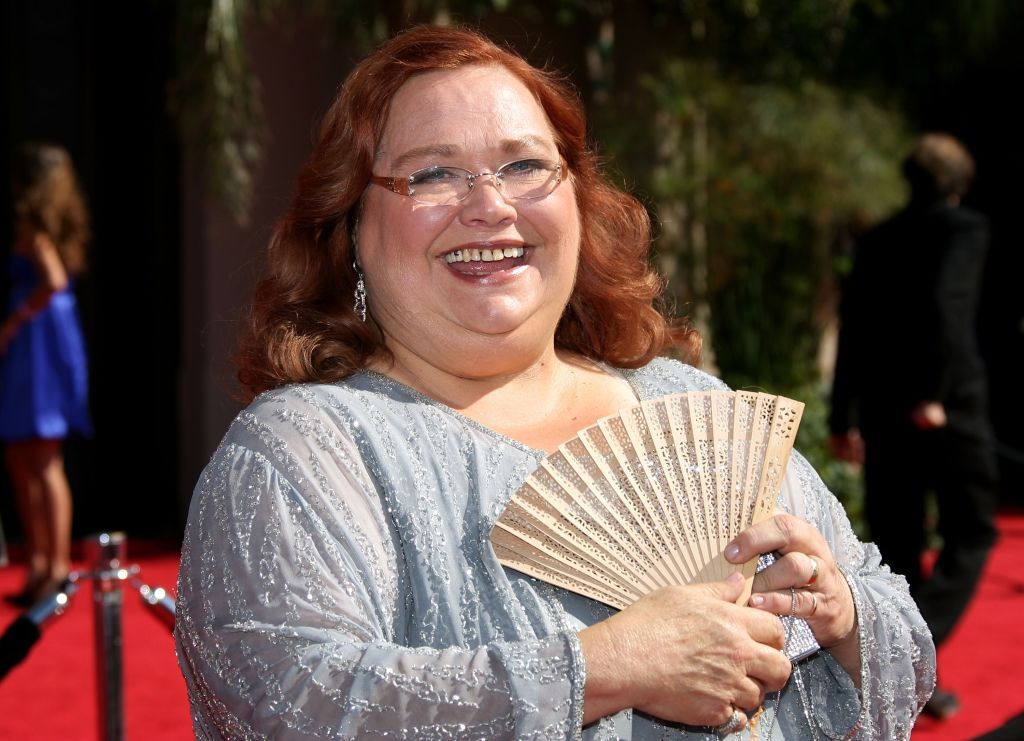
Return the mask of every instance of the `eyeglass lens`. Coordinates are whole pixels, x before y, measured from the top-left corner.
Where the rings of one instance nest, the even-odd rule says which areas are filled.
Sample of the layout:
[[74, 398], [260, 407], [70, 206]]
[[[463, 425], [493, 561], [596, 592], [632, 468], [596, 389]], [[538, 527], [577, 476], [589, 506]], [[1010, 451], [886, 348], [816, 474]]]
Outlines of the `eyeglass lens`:
[[538, 160], [521, 160], [505, 164], [494, 173], [483, 172], [475, 174], [461, 168], [449, 167], [432, 167], [412, 173], [409, 177], [410, 195], [417, 201], [439, 205], [462, 200], [470, 194], [477, 179], [490, 176], [501, 194], [506, 198], [525, 199], [539, 198], [551, 193], [560, 180], [560, 167], [558, 163], [551, 163]]

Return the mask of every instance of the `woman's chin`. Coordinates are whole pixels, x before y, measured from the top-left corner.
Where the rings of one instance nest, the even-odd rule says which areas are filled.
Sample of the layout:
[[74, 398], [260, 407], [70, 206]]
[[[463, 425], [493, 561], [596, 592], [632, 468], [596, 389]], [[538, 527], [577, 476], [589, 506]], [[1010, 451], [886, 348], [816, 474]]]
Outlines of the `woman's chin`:
[[506, 318], [487, 318], [460, 322], [461, 327], [472, 335], [477, 335], [484, 339], [500, 340], [513, 334], [523, 326], [523, 322]]
[[519, 342], [526, 341], [532, 333], [538, 337], [550, 335], [554, 325], [550, 327], [541, 327], [544, 323], [541, 317], [520, 307], [513, 311], [481, 312], [459, 316], [457, 323], [463, 330], [485, 341], [500, 341]]

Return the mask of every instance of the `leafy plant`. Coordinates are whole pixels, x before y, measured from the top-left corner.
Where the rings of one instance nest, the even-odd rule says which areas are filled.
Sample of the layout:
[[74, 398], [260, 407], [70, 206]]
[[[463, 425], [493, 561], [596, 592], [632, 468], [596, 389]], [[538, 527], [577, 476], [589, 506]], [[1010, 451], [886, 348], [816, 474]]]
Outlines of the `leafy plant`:
[[863, 538], [867, 536], [863, 502], [863, 473], [861, 468], [835, 459], [830, 452], [828, 442], [829, 433], [827, 421], [829, 388], [826, 384], [817, 383], [794, 389], [785, 394], [806, 404], [795, 447], [806, 458], [831, 491], [843, 505], [858, 535]]
[[211, 195], [228, 209], [239, 223], [246, 223], [253, 190], [254, 169], [259, 160], [265, 135], [259, 83], [251, 73], [246, 43], [245, 27], [247, 22], [270, 13], [280, 2], [273, 0], [190, 0], [179, 5], [179, 33], [178, 76], [170, 97], [185, 140], [198, 150], [207, 185]]
[[804, 81], [798, 85], [733, 82], [719, 77], [704, 63], [672, 62], [661, 77], [647, 81], [665, 115], [663, 129], [675, 147], [659, 169], [653, 185], [656, 201], [684, 217], [687, 223], [663, 235], [660, 246], [666, 261], [674, 262], [675, 290], [693, 302], [706, 302], [715, 363], [723, 377], [741, 386], [755, 383], [777, 389], [801, 387], [818, 381], [818, 348], [833, 291], [833, 246], [849, 224], [877, 219], [900, 204], [905, 195], [896, 164], [907, 148], [908, 135], [902, 119], [858, 95], [842, 93], [820, 82]]

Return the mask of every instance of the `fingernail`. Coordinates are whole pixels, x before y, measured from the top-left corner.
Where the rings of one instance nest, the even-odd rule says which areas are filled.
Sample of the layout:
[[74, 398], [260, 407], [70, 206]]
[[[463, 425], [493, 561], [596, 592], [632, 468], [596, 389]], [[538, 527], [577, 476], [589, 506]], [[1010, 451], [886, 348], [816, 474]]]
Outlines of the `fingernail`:
[[756, 594], [751, 596], [749, 603], [752, 606], [758, 607], [763, 605], [765, 602], [765, 596], [758, 594]]
[[728, 576], [726, 581], [732, 583], [742, 582], [744, 578], [742, 573], [737, 571], [732, 573]]
[[731, 559], [737, 557], [740, 551], [740, 547], [736, 544], [731, 544], [726, 548], [724, 553], [727, 559]]

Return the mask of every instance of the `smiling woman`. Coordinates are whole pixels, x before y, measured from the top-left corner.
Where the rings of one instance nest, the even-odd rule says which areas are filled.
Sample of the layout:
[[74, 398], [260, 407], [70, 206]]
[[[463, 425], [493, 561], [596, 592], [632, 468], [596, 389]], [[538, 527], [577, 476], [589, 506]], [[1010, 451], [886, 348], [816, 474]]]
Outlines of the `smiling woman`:
[[[680, 321], [669, 321], [654, 307], [664, 282], [647, 264], [651, 230], [645, 209], [631, 197], [609, 186], [599, 174], [596, 156], [586, 143], [586, 121], [577, 95], [558, 75], [533, 68], [521, 58], [470, 32], [419, 32], [400, 35], [353, 70], [324, 120], [320, 139], [300, 177], [297, 197], [274, 235], [263, 280], [256, 289], [250, 323], [237, 358], [242, 386], [252, 395], [288, 382], [341, 380], [365, 368], [372, 357], [387, 358], [391, 351], [373, 316], [366, 324], [358, 320], [350, 301], [358, 279], [352, 239], [369, 198], [382, 189], [366, 187], [373, 182], [400, 193], [419, 170], [455, 169], [483, 175], [532, 156], [559, 163], [559, 182], [571, 178], [579, 217], [581, 255], [572, 296], [555, 329], [557, 346], [622, 367], [640, 367], [671, 345], [684, 358], [697, 359], [700, 338]], [[466, 74], [473, 78], [495, 74], [506, 83], [491, 95], [512, 96], [495, 116], [511, 129], [517, 124], [529, 134], [508, 140], [493, 132], [487, 145], [497, 149], [477, 168], [465, 161], [489, 153], [466, 151], [473, 141], [440, 138], [447, 124], [450, 136], [471, 132], [470, 114], [483, 115], [481, 101], [438, 88], [437, 78], [447, 72]], [[449, 110], [415, 110], [417, 102], [403, 87], [409, 83], [430, 92], [436, 105], [449, 104]], [[454, 209], [443, 208], [435, 214], [413, 194], [403, 208], [422, 211], [425, 221], [441, 219]], [[521, 113], [515, 105], [526, 94], [532, 106]], [[492, 190], [487, 176], [476, 190]], [[516, 198], [517, 206], [529, 206], [528, 199]], [[516, 242], [505, 247], [526, 249]], [[393, 138], [409, 137], [404, 145]]]
[[[751, 601], [741, 604], [742, 580], [661, 589], [620, 612], [500, 566], [488, 538], [495, 521], [531, 470], [577, 431], [644, 399], [723, 385], [689, 365], [656, 357], [670, 347], [693, 360], [699, 343], [694, 333], [656, 308], [662, 282], [649, 266], [650, 226], [642, 206], [600, 177], [578, 99], [567, 85], [468, 29], [414, 28], [385, 44], [350, 74], [325, 121], [288, 213], [274, 233], [238, 360], [240, 380], [255, 398], [234, 422], [195, 489], [182, 556], [176, 633], [197, 731], [203, 738], [700, 738], [749, 731], [763, 738], [906, 737], [933, 681], [935, 652], [903, 582], [880, 565], [876, 550], [856, 540], [843, 510], [800, 456], [794, 455], [776, 504], [781, 513], [744, 531], [724, 552], [736, 564], [775, 551], [776, 561], [755, 579]], [[824, 650], [806, 660], [794, 684], [784, 654], [783, 612], [803, 616]]]
[[[405, 83], [395, 94], [375, 157], [375, 168], [387, 173], [408, 167], [419, 174], [452, 168], [462, 196], [437, 205], [418, 202], [415, 188], [407, 197], [384, 188], [369, 188], [363, 197], [355, 252], [357, 264], [365, 270], [369, 307], [391, 356], [370, 366], [450, 404], [489, 426], [501, 427], [506, 418], [489, 419], [488, 398], [493, 388], [515, 386], [515, 374], [530, 374], [523, 401], [557, 404], [564, 361], [556, 356], [553, 336], [573, 290], [580, 246], [580, 219], [571, 172], [564, 183], [556, 179], [541, 180], [552, 187], [532, 197], [513, 196], [503, 170], [521, 170], [532, 161], [554, 162], [555, 173], [560, 169], [556, 136], [543, 109], [523, 83], [500, 65], [467, 65], [456, 69], [424, 72]], [[521, 256], [504, 258], [505, 248]], [[609, 377], [604, 374], [594, 374], [595, 383]]]

